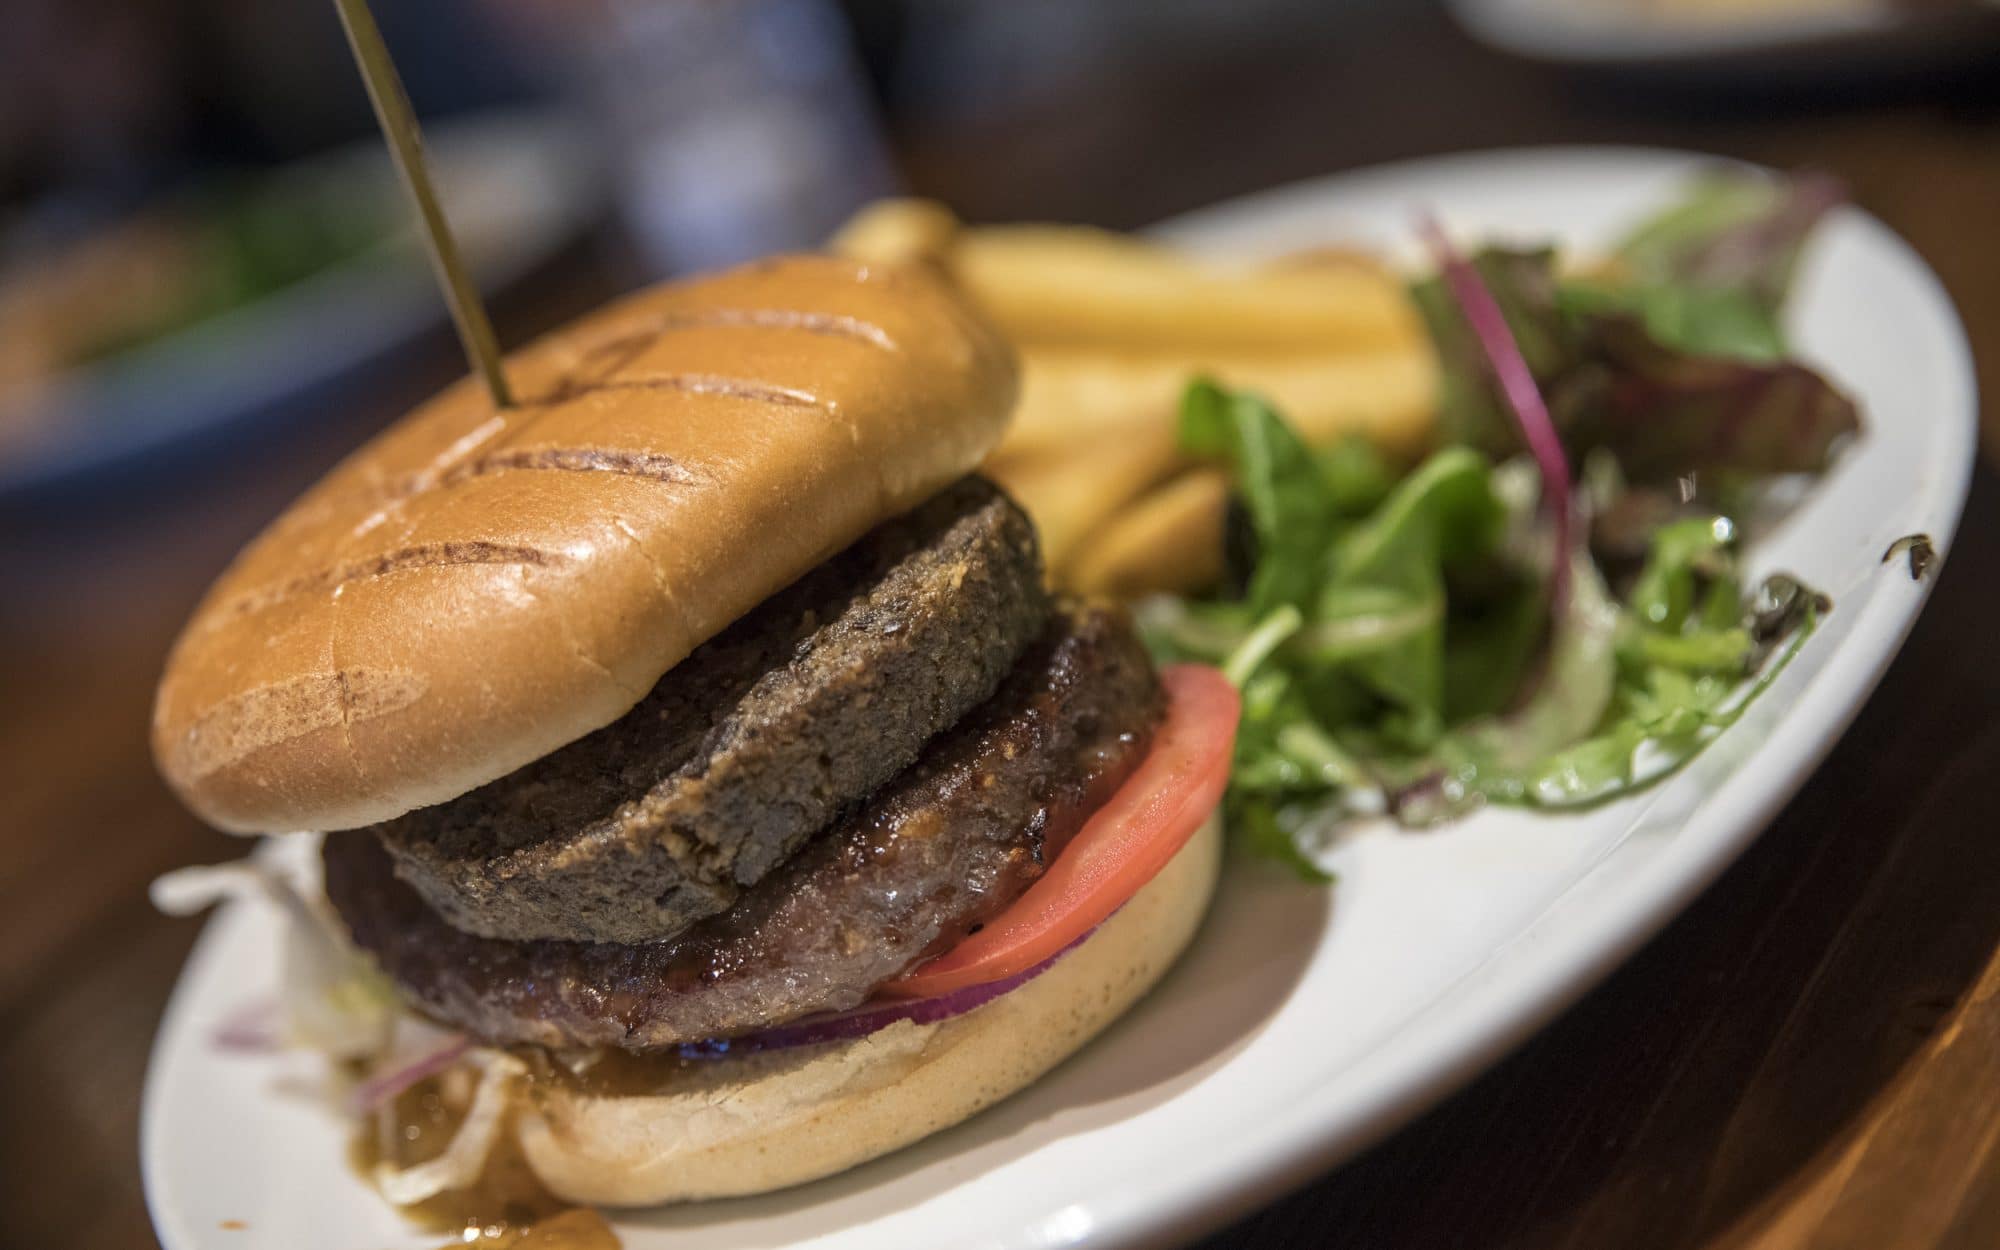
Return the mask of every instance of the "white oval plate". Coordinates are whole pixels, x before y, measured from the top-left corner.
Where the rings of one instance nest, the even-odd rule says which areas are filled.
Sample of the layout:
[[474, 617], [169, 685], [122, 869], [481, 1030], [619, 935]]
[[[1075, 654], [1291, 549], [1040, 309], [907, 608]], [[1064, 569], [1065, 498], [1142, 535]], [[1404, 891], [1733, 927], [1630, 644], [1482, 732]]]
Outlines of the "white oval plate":
[[[1755, 837], [1844, 729], [1893, 656], [1930, 588], [1880, 559], [1893, 538], [1922, 531], [1947, 546], [1967, 485], [1975, 433], [1973, 379], [1964, 337], [1936, 280], [1903, 242], [1861, 211], [1841, 210], [1812, 248], [1796, 296], [1794, 330], [1802, 351], [1862, 399], [1868, 434], [1752, 558], [1760, 571], [1781, 566], [1832, 592], [1838, 606], [1808, 647], [1748, 717], [1680, 776], [1644, 795], [1577, 817], [1491, 811], [1426, 836], [1364, 832], [1336, 851], [1337, 889], [1310, 888], [1255, 864], [1234, 864], [1195, 949], [1148, 1000], [1082, 1053], [1022, 1095], [919, 1146], [834, 1179], [770, 1196], [618, 1217], [628, 1250], [808, 1246], [828, 1250], [1105, 1246], [1186, 1240], [1357, 1151], [1476, 1074], [1597, 980], [1685, 904]], [[219, 1020], [272, 982], [275, 918], [255, 906], [235, 905], [208, 926], [173, 999], [155, 1049], [144, 1106], [143, 1153], [150, 1207], [169, 1250], [369, 1250], [436, 1243], [404, 1226], [343, 1164], [345, 1128], [297, 1086], [313, 1072], [308, 1059], [218, 1053], [209, 1040]], [[1166, 227], [1168, 238], [1225, 252], [1277, 252], [1340, 239], [1404, 247], [1413, 213], [1431, 209], [1460, 231], [1597, 246], [1671, 194], [1700, 158], [1629, 150], [1530, 150], [1420, 162], [1306, 184], [1214, 208]]]

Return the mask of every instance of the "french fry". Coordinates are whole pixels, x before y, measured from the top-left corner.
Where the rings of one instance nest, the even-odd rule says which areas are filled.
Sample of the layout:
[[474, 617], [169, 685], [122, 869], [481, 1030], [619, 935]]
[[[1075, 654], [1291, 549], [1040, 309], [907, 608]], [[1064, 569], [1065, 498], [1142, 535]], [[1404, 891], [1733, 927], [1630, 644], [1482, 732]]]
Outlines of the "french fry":
[[829, 241], [830, 251], [876, 265], [927, 262], [944, 263], [961, 227], [951, 210], [934, 201], [911, 198], [894, 198], [875, 201], [859, 210]]
[[[1158, 564], [1144, 564], [1134, 547], [1142, 531], [1180, 535], [1176, 540], [1213, 547], [1219, 508], [1194, 516], [1195, 489], [1157, 505], [1163, 511], [1130, 522], [1131, 531], [1108, 527], [1134, 501], [1187, 466], [1177, 444], [1177, 409], [1187, 379], [1203, 371], [1180, 359], [1109, 357], [1094, 353], [1035, 350], [1024, 354], [1022, 398], [1013, 427], [984, 469], [1013, 492], [1034, 519], [1042, 535], [1045, 561], [1059, 585], [1108, 590], [1115, 580], [1137, 587], [1154, 577]], [[1260, 392], [1280, 408], [1309, 442], [1322, 445], [1357, 432], [1395, 456], [1413, 454], [1429, 434], [1438, 377], [1427, 348], [1423, 351], [1344, 357], [1234, 361], [1209, 371], [1226, 383]], [[1157, 560], [1170, 563], [1177, 557], [1164, 550]], [[1107, 554], [1089, 554], [1102, 543]]]
[[1134, 350], [1271, 354], [1340, 352], [1414, 341], [1422, 332], [1400, 282], [1385, 269], [1346, 265], [1233, 268], [1215, 265], [1148, 242], [1084, 227], [1004, 226], [960, 231], [948, 253], [947, 269], [1017, 345], [1054, 344]]
[[1429, 435], [1436, 402], [1437, 371], [1427, 348], [1410, 352], [1340, 357], [1232, 361], [1204, 371], [1178, 360], [1119, 358], [1081, 352], [1032, 351], [1024, 356], [1022, 401], [1014, 425], [986, 469], [1013, 488], [1043, 532], [1045, 558], [1057, 584], [1080, 591], [1128, 596], [1153, 591], [1179, 591], [1212, 581], [1218, 570], [1224, 478], [1214, 470], [1191, 470], [1177, 447], [1177, 415], [1181, 394], [1190, 376], [1207, 371], [1229, 385], [1256, 391], [1274, 403], [1308, 442], [1321, 446], [1358, 433], [1393, 456], [1415, 455]]
[[1085, 535], [1150, 486], [1173, 473], [1179, 462], [1171, 424], [1157, 421], [1082, 439], [1049, 455], [989, 461], [983, 470], [1012, 494], [1034, 521], [1039, 533], [1045, 566], [1054, 573], [1062, 568]]
[[1079, 541], [1059, 579], [1066, 587], [1085, 594], [1130, 598], [1157, 592], [1191, 594], [1210, 587], [1220, 579], [1223, 569], [1222, 528], [1228, 493], [1227, 476], [1219, 469], [1199, 466], [1149, 490]]
[[1176, 445], [1181, 394], [1191, 378], [1203, 375], [1268, 398], [1309, 443], [1324, 444], [1359, 433], [1392, 455], [1414, 455], [1427, 438], [1436, 412], [1439, 377], [1433, 349], [1398, 277], [1377, 258], [1353, 249], [1327, 248], [1253, 266], [1219, 266], [1148, 242], [1088, 228], [1060, 226], [967, 227], [934, 201], [891, 200], [865, 208], [833, 239], [833, 249], [872, 263], [923, 263], [943, 270], [1014, 341], [1022, 360], [1022, 392], [1014, 423], [983, 469], [1013, 493], [1036, 521], [1052, 581], [1076, 590], [1117, 595], [1196, 590], [1219, 576], [1227, 481], [1220, 469], [1192, 464]]
[[1017, 344], [1092, 345], [1122, 351], [1232, 351], [1240, 353], [1335, 352], [1416, 340], [1422, 333], [1396, 274], [1362, 252], [1328, 249], [1260, 266], [1219, 265], [1152, 242], [1084, 226], [1020, 225], [966, 228], [940, 203], [916, 199], [887, 199], [862, 208], [829, 242], [832, 251], [875, 263], [932, 262], [943, 266]]
[[1029, 349], [1022, 353], [1022, 391], [1014, 422], [996, 455], [996, 462], [1054, 454], [1061, 448], [1121, 431], [1130, 437], [1147, 425], [1173, 426], [1182, 392], [1190, 378], [1207, 373], [1230, 386], [1258, 392], [1279, 408], [1309, 442], [1328, 443], [1350, 433], [1361, 433], [1392, 452], [1408, 452], [1427, 438], [1436, 406], [1438, 375], [1428, 344], [1411, 344], [1403, 349], [1345, 356], [1235, 357], [1118, 356], [1075, 350]]
[[1355, 246], [1334, 244], [1316, 247], [1284, 254], [1268, 262], [1268, 268], [1280, 270], [1343, 268], [1384, 276], [1395, 281], [1393, 271], [1377, 254]]

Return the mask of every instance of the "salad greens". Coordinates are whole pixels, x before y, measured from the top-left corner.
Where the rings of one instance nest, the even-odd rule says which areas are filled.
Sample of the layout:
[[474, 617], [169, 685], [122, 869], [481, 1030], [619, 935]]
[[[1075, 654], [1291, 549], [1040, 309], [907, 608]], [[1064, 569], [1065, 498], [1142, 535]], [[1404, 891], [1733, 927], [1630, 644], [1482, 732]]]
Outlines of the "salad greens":
[[[1788, 183], [1732, 173], [1705, 178], [1685, 199], [1631, 233], [1596, 274], [1563, 273], [1552, 250], [1484, 249], [1471, 262], [1501, 310], [1572, 458], [1604, 448], [1629, 482], [1643, 487], [1711, 477], [1716, 488], [1748, 478], [1825, 469], [1837, 444], [1860, 428], [1854, 403], [1810, 369], [1789, 359], [1778, 315], [1806, 233], [1837, 200], [1839, 190], [1816, 178]], [[1479, 340], [1441, 275], [1415, 284], [1412, 294], [1433, 335], [1444, 371], [1441, 416], [1447, 437], [1501, 458], [1525, 445], [1494, 386]]]
[[[1160, 656], [1217, 663], [1243, 693], [1243, 715], [1225, 816], [1247, 846], [1322, 878], [1315, 854], [1353, 816], [1384, 813], [1407, 827], [1426, 827], [1489, 802], [1557, 809], [1589, 806], [1649, 785], [1681, 766], [1736, 720], [1802, 646], [1831, 602], [1785, 575], [1745, 586], [1733, 505], [1771, 474], [1820, 471], [1859, 421], [1854, 406], [1811, 370], [1785, 359], [1778, 312], [1805, 233], [1835, 200], [1826, 185], [1717, 177], [1630, 235], [1601, 277], [1570, 278], [1551, 252], [1486, 250], [1465, 261], [1437, 239], [1441, 272], [1413, 289], [1440, 350], [1446, 439], [1404, 474], [1359, 440], [1314, 449], [1264, 400], [1199, 378], [1186, 389], [1179, 426], [1182, 445], [1231, 469], [1235, 496], [1226, 536], [1228, 584], [1212, 596], [1147, 600], [1139, 622]], [[1623, 535], [1606, 550], [1607, 520]]]
[[[1787, 181], [1719, 172], [1697, 180], [1683, 199], [1642, 224], [1619, 244], [1615, 260], [1634, 279], [1624, 287], [1657, 337], [1680, 349], [1775, 359], [1784, 355], [1784, 338], [1779, 319], [1805, 241], [1823, 217], [1845, 198], [1841, 186], [1824, 175], [1807, 175]], [[1746, 337], [1734, 340], [1719, 337], [1727, 331]], [[1616, 299], [1618, 287], [1603, 288]]]

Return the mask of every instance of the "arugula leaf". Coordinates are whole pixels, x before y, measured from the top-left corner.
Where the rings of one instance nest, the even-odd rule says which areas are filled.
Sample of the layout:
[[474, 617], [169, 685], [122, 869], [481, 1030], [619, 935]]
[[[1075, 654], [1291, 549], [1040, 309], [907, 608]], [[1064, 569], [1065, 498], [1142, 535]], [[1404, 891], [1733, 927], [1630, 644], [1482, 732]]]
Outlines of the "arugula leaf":
[[[1786, 575], [1772, 576], [1746, 602], [1735, 567], [1736, 530], [1725, 517], [1709, 517], [1665, 525], [1654, 535], [1651, 556], [1620, 612], [1596, 618], [1597, 630], [1572, 631], [1572, 641], [1591, 644], [1556, 662], [1541, 697], [1560, 696], [1538, 721], [1507, 718], [1466, 728], [1435, 752], [1442, 765], [1392, 797], [1393, 809], [1406, 824], [1432, 824], [1486, 800], [1546, 807], [1586, 807], [1655, 783], [1689, 761], [1775, 679], [1832, 603]], [[1605, 627], [1616, 637], [1616, 682], [1605, 683]], [[1604, 607], [1600, 583], [1580, 579], [1578, 590]], [[1602, 694], [1601, 715], [1588, 723], [1578, 714]]]
[[1426, 827], [1461, 814], [1485, 801], [1522, 803], [1531, 799], [1533, 782], [1547, 757], [1585, 737], [1601, 722], [1612, 701], [1617, 681], [1616, 640], [1621, 618], [1593, 565], [1584, 557], [1572, 561], [1571, 584], [1562, 619], [1555, 624], [1539, 677], [1526, 700], [1512, 712], [1465, 723], [1441, 741], [1420, 767], [1402, 769], [1416, 777], [1389, 793], [1390, 811], [1407, 827]]
[[1321, 868], [1310, 856], [1298, 832], [1304, 823], [1295, 807], [1283, 809], [1290, 817], [1281, 816], [1281, 808], [1267, 799], [1232, 796], [1225, 801], [1225, 820], [1252, 853], [1278, 862], [1309, 883], [1327, 885], [1335, 882], [1335, 875]]
[[1312, 859], [1298, 834], [1309, 824], [1308, 814], [1336, 811], [1342, 788], [1356, 784], [1360, 775], [1339, 747], [1319, 733], [1291, 675], [1282, 669], [1268, 669], [1243, 682], [1243, 718], [1239, 724], [1231, 782], [1225, 802], [1225, 820], [1252, 853], [1277, 860], [1308, 880], [1331, 880]]
[[1255, 537], [1256, 563], [1243, 598], [1217, 601], [1151, 600], [1139, 612], [1141, 627], [1156, 652], [1219, 664], [1244, 695], [1228, 814], [1248, 843], [1268, 849], [1291, 846], [1310, 829], [1323, 831], [1344, 818], [1348, 797], [1373, 790], [1374, 773], [1333, 726], [1364, 726], [1368, 735], [1403, 750], [1422, 749], [1442, 735], [1446, 714], [1447, 569], [1485, 563], [1498, 547], [1505, 518], [1485, 460], [1467, 448], [1439, 451], [1393, 487], [1377, 455], [1349, 447], [1314, 456], [1266, 403], [1202, 382], [1191, 385], [1183, 409], [1183, 441], [1191, 450], [1228, 459], [1237, 477], [1243, 515]]
[[1192, 454], [1225, 459], [1235, 470], [1238, 494], [1256, 542], [1255, 568], [1246, 599], [1258, 614], [1286, 603], [1302, 607], [1317, 580], [1324, 553], [1341, 518], [1332, 482], [1319, 459], [1262, 399], [1246, 392], [1227, 391], [1209, 379], [1197, 379], [1188, 386], [1182, 401], [1179, 431], [1181, 445]]
[[1651, 538], [1651, 556], [1635, 582], [1628, 603], [1637, 621], [1650, 630], [1680, 631], [1699, 610], [1702, 621], [1711, 624], [1733, 623], [1739, 594], [1732, 567], [1736, 528], [1729, 518], [1718, 516], [1682, 520], [1661, 526]]
[[1741, 586], [1735, 571], [1736, 525], [1726, 517], [1714, 516], [1684, 519], [1661, 526], [1653, 535], [1651, 555], [1634, 583], [1628, 602], [1629, 627], [1619, 646], [1628, 666], [1658, 665], [1685, 670], [1742, 672], [1754, 651], [1751, 635], [1739, 620], [1743, 614]]
[[1496, 576], [1473, 588], [1466, 577], [1449, 578], [1447, 638], [1444, 660], [1446, 721], [1453, 724], [1496, 714], [1515, 702], [1535, 665], [1547, 628], [1549, 603], [1540, 579], [1527, 570], [1495, 561], [1493, 571]]
[[1380, 449], [1364, 435], [1356, 433], [1337, 441], [1318, 454], [1332, 504], [1336, 513], [1345, 518], [1358, 518], [1374, 510], [1396, 485], [1397, 478]]
[[1766, 664], [1753, 651], [1745, 654], [1755, 678], [1745, 683], [1738, 674], [1690, 673], [1676, 667], [1658, 666], [1644, 670], [1619, 693], [1621, 714], [1595, 735], [1551, 756], [1527, 783], [1526, 791], [1533, 804], [1548, 808], [1585, 807], [1650, 786], [1672, 775], [1724, 730], [1737, 722], [1751, 703], [1771, 685], [1802, 648], [1831, 602], [1817, 594], [1792, 595], [1782, 592], [1777, 596], [1798, 607], [1787, 632], [1778, 638], [1783, 648]]
[[1445, 711], [1446, 565], [1490, 554], [1497, 544], [1502, 516], [1484, 460], [1467, 448], [1448, 448], [1433, 455], [1398, 486], [1372, 516], [1341, 537], [1311, 620], [1294, 641], [1305, 663], [1348, 663], [1352, 678], [1397, 710], [1379, 727], [1392, 738], [1419, 748], [1442, 733]]

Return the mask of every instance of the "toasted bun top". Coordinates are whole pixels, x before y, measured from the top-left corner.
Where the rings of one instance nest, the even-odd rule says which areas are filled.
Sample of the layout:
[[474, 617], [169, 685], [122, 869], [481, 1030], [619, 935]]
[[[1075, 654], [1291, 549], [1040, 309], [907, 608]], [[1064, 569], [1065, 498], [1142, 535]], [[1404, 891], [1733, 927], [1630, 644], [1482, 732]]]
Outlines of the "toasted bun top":
[[1007, 346], [939, 282], [921, 274], [817, 257], [780, 259], [632, 295], [510, 356], [506, 366], [518, 406], [498, 413], [471, 379], [449, 388], [346, 459], [251, 542], [212, 588], [172, 649], [154, 708], [153, 747], [164, 774], [188, 805], [211, 823], [238, 833], [357, 827], [463, 794], [616, 719], [699, 643], [888, 516], [908, 509], [977, 465], [1001, 434], [1014, 397], [1015, 373]]

